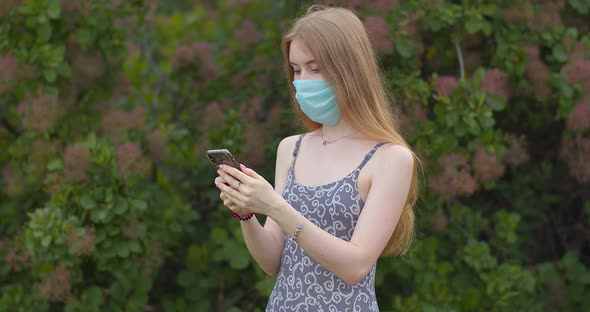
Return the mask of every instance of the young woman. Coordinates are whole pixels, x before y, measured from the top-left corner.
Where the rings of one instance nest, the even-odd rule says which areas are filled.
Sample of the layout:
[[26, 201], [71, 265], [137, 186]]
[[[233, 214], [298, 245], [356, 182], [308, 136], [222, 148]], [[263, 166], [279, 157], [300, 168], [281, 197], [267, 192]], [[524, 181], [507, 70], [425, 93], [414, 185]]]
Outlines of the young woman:
[[[274, 188], [262, 177], [242, 164], [241, 171], [228, 166], [220, 166], [215, 183], [221, 191], [220, 198], [241, 222], [244, 239], [251, 254], [266, 273], [278, 277], [267, 306], [267, 311], [378, 311], [374, 286], [376, 262], [380, 255], [403, 254], [411, 243], [414, 226], [413, 208], [417, 195], [416, 157], [396, 129], [373, 49], [363, 25], [356, 15], [346, 9], [312, 6], [284, 37], [282, 47], [296, 110], [309, 133], [285, 138], [278, 147]], [[263, 227], [252, 214], [268, 216]]]

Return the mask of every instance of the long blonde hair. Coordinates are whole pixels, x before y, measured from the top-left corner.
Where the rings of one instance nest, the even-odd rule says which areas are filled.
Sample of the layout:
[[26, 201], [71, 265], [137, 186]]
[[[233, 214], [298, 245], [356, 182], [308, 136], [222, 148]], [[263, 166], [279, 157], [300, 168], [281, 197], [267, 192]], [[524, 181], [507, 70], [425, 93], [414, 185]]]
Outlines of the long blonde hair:
[[[289, 63], [289, 52], [291, 41], [300, 38], [317, 62], [323, 76], [332, 86], [343, 118], [356, 130], [372, 140], [397, 144], [409, 148], [407, 143], [397, 130], [393, 115], [375, 53], [363, 24], [353, 12], [342, 8], [328, 8], [314, 4], [308, 9], [307, 14], [296, 20], [293, 26], [283, 37], [282, 48], [288, 81], [294, 81], [294, 72]], [[414, 213], [413, 209], [418, 197], [418, 185], [417, 164], [419, 160], [414, 153], [414, 162], [413, 175], [408, 195], [398, 223], [382, 255], [401, 255], [406, 253], [412, 242], [414, 234]], [[319, 129], [322, 125], [313, 121], [302, 112], [296, 100], [294, 86], [290, 84], [295, 109], [304, 126], [311, 131]]]

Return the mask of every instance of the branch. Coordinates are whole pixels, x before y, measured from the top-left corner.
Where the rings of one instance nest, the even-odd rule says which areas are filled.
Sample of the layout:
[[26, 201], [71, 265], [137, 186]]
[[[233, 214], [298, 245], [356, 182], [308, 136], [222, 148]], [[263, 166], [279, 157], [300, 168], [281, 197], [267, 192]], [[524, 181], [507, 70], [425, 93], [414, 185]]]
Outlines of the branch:
[[455, 47], [457, 52], [457, 56], [459, 61], [460, 69], [460, 75], [461, 79], [464, 79], [465, 77], [465, 69], [463, 57], [462, 53], [461, 48], [458, 42], [455, 42]]
[[16, 137], [20, 136], [21, 132], [16, 127], [11, 124], [4, 118], [0, 118], [0, 124], [2, 124], [12, 135]]

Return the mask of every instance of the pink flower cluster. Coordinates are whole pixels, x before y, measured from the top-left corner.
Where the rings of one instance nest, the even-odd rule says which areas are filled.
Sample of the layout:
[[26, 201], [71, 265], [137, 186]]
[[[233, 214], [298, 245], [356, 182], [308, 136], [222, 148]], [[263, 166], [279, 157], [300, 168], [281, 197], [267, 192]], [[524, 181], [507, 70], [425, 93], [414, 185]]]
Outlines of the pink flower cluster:
[[590, 60], [581, 59], [573, 62], [569, 63], [562, 68], [562, 73], [570, 83], [575, 84], [579, 84], [586, 88], [590, 88]]
[[90, 14], [92, 10], [92, 0], [61, 0], [61, 7], [66, 11], [68, 11], [74, 13], [79, 13], [85, 16], [91, 15]]
[[235, 29], [234, 37], [237, 41], [246, 45], [250, 45], [255, 43], [259, 41], [262, 37], [262, 35], [258, 29], [257, 25], [250, 19], [246, 19]]
[[96, 236], [94, 227], [87, 227], [84, 229], [84, 233], [80, 234], [78, 232], [75, 228], [70, 229], [66, 238], [66, 243], [76, 255], [85, 256], [90, 256], [94, 252], [95, 248], [96, 240]]
[[142, 160], [142, 152], [139, 146], [132, 142], [127, 142], [117, 147], [116, 152], [116, 157], [117, 159], [119, 172], [124, 179], [130, 176], [131, 173], [138, 171], [142, 171], [148, 167], [144, 160]]
[[394, 47], [390, 32], [389, 27], [386, 21], [383, 16], [367, 16], [364, 21], [364, 25], [373, 45], [374, 48], [377, 53], [390, 53], [393, 51]]
[[21, 5], [24, 1], [25, 0], [3, 0], [1, 1], [0, 2], [0, 18], [4, 17], [10, 13], [12, 9]]
[[521, 23], [527, 23], [534, 19], [535, 14], [535, 10], [533, 6], [530, 2], [526, 1], [517, 2], [507, 8], [500, 13], [501, 15], [507, 22], [514, 23], [520, 22]]
[[443, 214], [437, 214], [429, 216], [429, 220], [430, 222], [437, 231], [443, 231], [447, 228], [449, 221], [449, 219], [447, 215]]
[[443, 169], [439, 174], [430, 179], [430, 186], [440, 197], [446, 200], [449, 200], [458, 196], [472, 195], [477, 190], [478, 185], [475, 179], [470, 173], [471, 169], [467, 159], [461, 154], [454, 153], [442, 156], [438, 161]]
[[486, 150], [484, 146], [479, 146], [475, 153], [472, 161], [473, 163], [473, 170], [475, 175], [479, 182], [483, 184], [487, 182], [496, 180], [502, 176], [505, 171], [505, 167], [500, 158], [494, 155], [489, 154]]
[[19, 70], [17, 59], [13, 56], [9, 54], [0, 55], [0, 68], [3, 68], [0, 72], [0, 94], [4, 93], [10, 86], [12, 82], [18, 74]]
[[193, 44], [184, 46], [179, 46], [176, 50], [171, 62], [172, 68], [177, 69], [196, 63], [199, 64], [199, 74], [205, 78], [210, 78], [217, 75], [219, 71], [219, 67], [214, 58], [214, 47], [212, 44], [204, 42], [198, 42]]
[[64, 264], [60, 264], [51, 272], [45, 275], [37, 286], [40, 290], [41, 296], [44, 300], [51, 302], [64, 302], [72, 296], [71, 291], [72, 287], [71, 282], [70, 272]]
[[150, 159], [154, 162], [160, 162], [165, 158], [166, 154], [166, 148], [167, 140], [163, 133], [158, 130], [153, 130], [147, 137], [147, 144], [149, 149], [149, 153]]
[[458, 86], [458, 82], [456, 78], [452, 76], [441, 76], [437, 78], [435, 87], [435, 91], [438, 95], [443, 96], [450, 96], [453, 92]]
[[221, 121], [223, 117], [223, 113], [221, 105], [219, 102], [209, 102], [205, 108], [204, 117], [203, 129], [206, 131], [211, 127], [216, 125], [217, 123]]
[[265, 159], [265, 146], [268, 136], [268, 130], [261, 126], [254, 124], [252, 124], [248, 129], [245, 134], [244, 139], [245, 143], [244, 154], [244, 162], [248, 164], [248, 166], [255, 166], [263, 164]]
[[504, 139], [506, 144], [506, 150], [504, 156], [504, 161], [513, 168], [529, 160], [528, 148], [527, 145], [526, 138], [524, 135], [518, 136], [514, 134], [507, 134]]
[[6, 250], [4, 260], [8, 268], [13, 271], [18, 272], [28, 267], [30, 267], [31, 263], [31, 259], [29, 254], [25, 246], [21, 235], [15, 237], [12, 239], [7, 239], [0, 242], [0, 252]]
[[570, 174], [583, 183], [590, 183], [590, 163], [588, 160], [588, 155], [590, 155], [590, 138], [586, 138], [578, 134], [577, 136], [563, 140], [560, 152], [560, 156], [568, 165]]
[[560, 11], [565, 5], [564, 1], [561, 0], [557, 1], [545, 1], [536, 5], [533, 1], [521, 1], [510, 5], [510, 7], [501, 12], [501, 16], [508, 22], [513, 23], [522, 23], [528, 25], [533, 31], [540, 32], [562, 24], [560, 13]]
[[75, 182], [85, 181], [87, 178], [86, 174], [91, 164], [92, 160], [91, 154], [89, 149], [83, 144], [79, 143], [67, 146], [64, 153], [64, 175], [68, 181], [77, 181]]
[[578, 42], [571, 52], [569, 56], [568, 57], [568, 63], [574, 63], [579, 61], [583, 61], [588, 53], [586, 47], [583, 42]]
[[56, 99], [45, 95], [40, 95], [35, 98], [29, 98], [19, 104], [17, 109], [24, 127], [29, 130], [35, 130], [42, 133], [46, 132], [52, 129], [59, 118], [62, 114], [62, 110]]
[[527, 58], [525, 66], [525, 70], [529, 79], [532, 84], [532, 92], [539, 100], [547, 100], [551, 95], [551, 88], [549, 84], [550, 74], [551, 74], [549, 69], [542, 59], [540, 55], [539, 47], [536, 45], [530, 45], [523, 48], [527, 55]]
[[148, 244], [146, 256], [141, 260], [141, 263], [143, 268], [143, 272], [145, 276], [149, 276], [153, 274], [161, 265], [163, 261], [163, 252], [161, 244], [157, 241], [153, 240]]
[[419, 122], [426, 121], [428, 118], [427, 113], [423, 107], [420, 103], [413, 103], [404, 108], [399, 117], [399, 126], [403, 133], [407, 136], [414, 136], [417, 132], [416, 123]]
[[21, 194], [25, 191], [26, 185], [25, 177], [21, 171], [16, 169], [9, 166], [5, 166], [2, 171], [2, 180], [4, 184], [2, 189], [4, 193], [10, 196], [17, 196]]
[[82, 51], [78, 51], [73, 57], [72, 63], [72, 67], [75, 74], [76, 83], [80, 85], [87, 86], [92, 83], [103, 75], [105, 71], [105, 64], [102, 56], [98, 53], [90, 53]]
[[102, 120], [102, 128], [104, 132], [111, 135], [118, 140], [122, 132], [131, 130], [140, 129], [144, 127], [145, 121], [145, 117], [146, 111], [141, 107], [135, 107], [133, 111], [129, 112], [122, 110], [115, 110], [111, 111], [104, 116]]
[[578, 132], [582, 132], [590, 128], [590, 105], [581, 101], [575, 105], [569, 114], [566, 121], [566, 127], [571, 130]]
[[45, 191], [49, 194], [54, 194], [58, 192], [60, 188], [60, 186], [62, 182], [62, 178], [59, 174], [55, 173], [49, 173], [45, 178], [43, 182], [44, 187]]
[[537, 12], [535, 18], [529, 22], [529, 26], [533, 30], [539, 32], [553, 28], [562, 24], [560, 12], [564, 5], [563, 1], [554, 2], [552, 1], [547, 1], [539, 7]]
[[125, 238], [132, 240], [136, 240], [142, 238], [145, 234], [145, 230], [141, 223], [135, 218], [130, 218], [126, 224], [122, 225], [121, 228], [121, 232]]
[[505, 73], [499, 69], [492, 69], [485, 72], [482, 84], [482, 88], [486, 93], [495, 94], [501, 95], [506, 101], [510, 94], [509, 87], [509, 83]]
[[261, 113], [263, 109], [263, 99], [258, 96], [255, 96], [251, 98], [249, 102], [245, 102], [240, 105], [240, 113], [241, 115], [246, 117], [250, 122], [255, 123], [258, 121], [257, 118]]
[[38, 139], [32, 142], [31, 151], [30, 157], [31, 161], [36, 167], [40, 168], [45, 167], [50, 158], [58, 152], [58, 143], [54, 142], [49, 142], [42, 139]]

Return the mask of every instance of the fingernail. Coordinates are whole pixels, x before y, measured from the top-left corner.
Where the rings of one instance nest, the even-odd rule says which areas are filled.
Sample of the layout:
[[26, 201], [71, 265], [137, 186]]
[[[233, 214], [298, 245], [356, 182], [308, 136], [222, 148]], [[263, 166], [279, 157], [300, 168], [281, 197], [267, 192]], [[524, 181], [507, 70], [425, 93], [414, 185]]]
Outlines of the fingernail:
[[221, 170], [217, 170], [217, 172], [220, 176], [221, 173]]
[[240, 165], [242, 169], [244, 168], [247, 168], [245, 165], [241, 164]]

